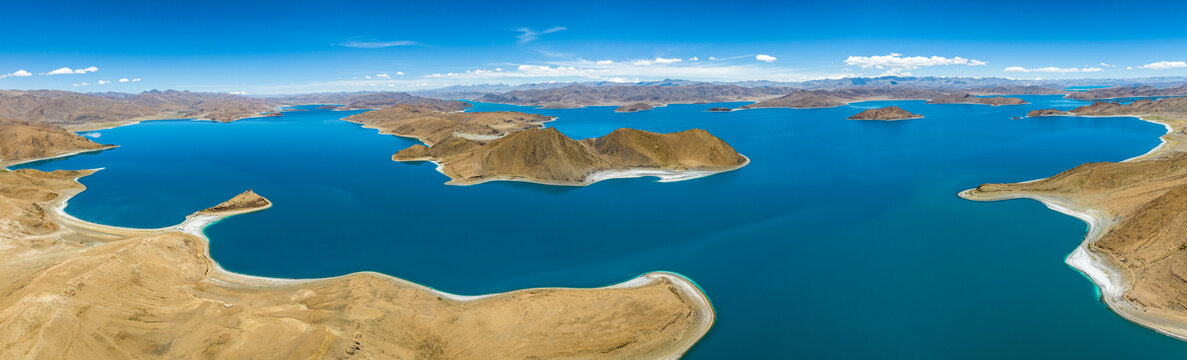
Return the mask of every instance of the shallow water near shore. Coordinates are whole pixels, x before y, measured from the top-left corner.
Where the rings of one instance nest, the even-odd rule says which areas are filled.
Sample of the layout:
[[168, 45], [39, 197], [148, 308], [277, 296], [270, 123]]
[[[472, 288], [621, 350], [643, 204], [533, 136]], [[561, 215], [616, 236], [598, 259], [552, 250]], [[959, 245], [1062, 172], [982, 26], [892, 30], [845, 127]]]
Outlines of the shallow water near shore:
[[[473, 295], [532, 287], [598, 287], [622, 282], [649, 271], [668, 270], [690, 277], [706, 291], [718, 312], [716, 325], [686, 359], [815, 358], [829, 359], [1170, 358], [1187, 354], [1187, 344], [1134, 325], [1114, 314], [1098, 301], [1092, 284], [1062, 261], [1081, 241], [1087, 225], [1027, 199], [983, 204], [957, 198], [957, 192], [987, 182], [1010, 182], [1042, 178], [1085, 162], [1125, 160], [1157, 147], [1164, 127], [1130, 118], [1055, 117], [1011, 119], [1038, 108], [1068, 109], [1088, 103], [1054, 96], [1022, 96], [1033, 104], [1020, 106], [928, 105], [921, 101], [877, 101], [826, 109], [760, 109], [721, 113], [704, 111], [724, 104], [672, 105], [638, 113], [614, 113], [614, 107], [548, 110], [497, 104], [476, 104], [475, 110], [518, 110], [560, 117], [547, 125], [575, 138], [598, 137], [623, 126], [665, 133], [700, 127], [727, 141], [752, 162], [740, 170], [683, 182], [657, 183], [650, 179], [609, 180], [582, 188], [503, 182], [461, 187], [442, 185], [448, 179], [429, 164], [392, 163], [390, 154], [417, 142], [384, 134], [338, 119], [354, 113], [313, 109], [226, 124], [197, 121], [156, 121], [90, 133], [100, 142], [121, 145], [113, 150], [24, 165], [42, 170], [107, 168], [82, 180], [89, 189], [70, 200], [67, 212], [82, 219], [116, 226], [159, 227], [177, 224], [189, 213], [218, 203], [250, 187], [276, 204], [262, 212], [229, 218], [208, 228], [212, 257], [228, 270], [253, 275], [292, 278], [325, 277], [367, 270], [381, 272], [456, 294]], [[922, 119], [893, 122], [844, 120], [860, 110], [890, 105], [926, 116]]]

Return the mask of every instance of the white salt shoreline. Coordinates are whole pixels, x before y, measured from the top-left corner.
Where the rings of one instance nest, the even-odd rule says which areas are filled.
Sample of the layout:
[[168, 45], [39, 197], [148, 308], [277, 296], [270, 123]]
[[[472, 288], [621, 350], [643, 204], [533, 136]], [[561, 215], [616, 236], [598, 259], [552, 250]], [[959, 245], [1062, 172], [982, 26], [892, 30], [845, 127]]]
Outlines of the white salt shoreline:
[[[578, 187], [591, 185], [604, 180], [633, 178], [652, 177], [660, 178], [655, 182], [673, 182], [691, 180], [741, 169], [750, 163], [750, 159], [743, 155], [744, 163], [731, 168], [716, 170], [677, 170], [642, 168], [607, 170], [596, 172], [587, 176], [583, 182], [568, 182], [544, 181], [522, 177], [493, 177], [471, 182], [458, 182], [452, 179], [445, 184], [459, 186], [470, 186], [495, 181], [506, 181], [523, 182], [556, 186], [571, 186]], [[436, 171], [448, 177], [444, 170], [444, 165], [436, 161], [426, 159], [414, 160], [410, 159], [398, 162], [415, 162], [420, 161], [434, 163]]]
[[[1124, 295], [1130, 286], [1122, 271], [1109, 264], [1108, 260], [1090, 250], [1091, 245], [1102, 237], [1108, 228], [1116, 223], [1115, 219], [1098, 210], [1078, 208], [1063, 199], [1047, 196], [1028, 194], [1012, 194], [1005, 196], [973, 198], [970, 194], [974, 189], [960, 191], [959, 196], [966, 199], [977, 201], [997, 201], [1013, 199], [1032, 199], [1038, 201], [1054, 211], [1080, 219], [1088, 225], [1088, 232], [1082, 241], [1065, 259], [1065, 263], [1078, 271], [1092, 282], [1100, 290], [1101, 299], [1110, 310], [1129, 321], [1157, 332], [1177, 339], [1187, 341], [1187, 324], [1169, 324], [1162, 320], [1145, 314], [1141, 309], [1124, 299]], [[1164, 126], [1167, 131], [1160, 139], [1161, 143], [1146, 153], [1123, 161], [1128, 162], [1140, 160], [1156, 155], [1163, 150], [1167, 142], [1165, 136], [1173, 132], [1173, 128], [1168, 124], [1145, 117], [1149, 115], [1125, 115], [1123, 116], [1082, 116], [1086, 117], [1130, 117]], [[1035, 179], [1022, 183], [1039, 181], [1044, 179]]]

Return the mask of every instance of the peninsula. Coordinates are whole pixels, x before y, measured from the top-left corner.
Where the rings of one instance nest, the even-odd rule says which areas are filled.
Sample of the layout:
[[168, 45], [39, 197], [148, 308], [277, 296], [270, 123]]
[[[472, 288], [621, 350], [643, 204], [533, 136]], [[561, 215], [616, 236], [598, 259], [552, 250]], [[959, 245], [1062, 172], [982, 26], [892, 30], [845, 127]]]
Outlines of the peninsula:
[[985, 184], [960, 193], [963, 198], [985, 201], [1025, 198], [1038, 200], [1055, 210], [1080, 218], [1090, 225], [1090, 230], [1083, 242], [1067, 259], [1068, 263], [1088, 276], [1101, 289], [1103, 300], [1118, 314], [1134, 322], [1180, 339], [1187, 340], [1187, 281], [1180, 275], [1187, 266], [1187, 253], [1182, 234], [1187, 230], [1187, 134], [1187, 98], [1174, 98], [1156, 101], [1144, 100], [1125, 105], [1116, 103], [1098, 103], [1073, 109], [1070, 116], [1134, 116], [1166, 126], [1168, 130], [1161, 145], [1145, 155], [1119, 163], [1094, 163], [1084, 164], [1046, 179], [1012, 184]]
[[911, 113], [896, 106], [890, 106], [881, 108], [865, 110], [847, 118], [851, 120], [877, 120], [890, 121], [921, 118], [924, 116]]
[[40, 171], [23, 169], [0, 174], [0, 228], [0, 259], [0, 316], [0, 358], [53, 359], [218, 357], [223, 358], [414, 358], [431, 359], [514, 358], [589, 358], [626, 359], [679, 357], [707, 332], [715, 318], [707, 298], [687, 279], [671, 273], [650, 273], [618, 285], [594, 289], [533, 289], [479, 296], [456, 296], [385, 275], [367, 272], [316, 280], [296, 280], [253, 277], [227, 272], [210, 258], [203, 228], [225, 217], [265, 209], [273, 204], [251, 191], [186, 218], [181, 225], [159, 229], [118, 228], [85, 222], [62, 213], [67, 200], [85, 188], [76, 181], [94, 171]]
[[361, 113], [344, 118], [344, 120], [361, 124], [369, 128], [379, 129], [382, 134], [390, 134], [398, 136], [415, 138], [426, 144], [432, 145], [453, 137], [458, 137], [479, 140], [493, 140], [512, 132], [534, 128], [541, 128], [545, 122], [552, 121], [552, 117], [535, 114], [503, 111], [495, 112], [445, 112], [439, 107], [421, 105], [401, 104], [389, 108]]
[[630, 129], [619, 129], [605, 136], [577, 141], [562, 134], [554, 128], [522, 130], [492, 141], [485, 141], [454, 137], [433, 146], [414, 145], [393, 155], [394, 161], [431, 161], [439, 164], [439, 170], [451, 179], [447, 184], [460, 185], [476, 184], [494, 180], [524, 181], [556, 185], [586, 185], [606, 179], [648, 176], [656, 176], [669, 181], [699, 177], [737, 169], [747, 164], [748, 160], [723, 141], [702, 130], [697, 129], [668, 134], [662, 134]]

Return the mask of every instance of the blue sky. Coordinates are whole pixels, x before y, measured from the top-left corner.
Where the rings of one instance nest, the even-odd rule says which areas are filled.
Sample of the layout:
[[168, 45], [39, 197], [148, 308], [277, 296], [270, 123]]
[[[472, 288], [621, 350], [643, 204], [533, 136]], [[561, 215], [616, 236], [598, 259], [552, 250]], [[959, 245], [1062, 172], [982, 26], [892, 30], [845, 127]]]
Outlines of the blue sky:
[[62, 1], [51, 3], [26, 1], [6, 3], [0, 17], [6, 30], [0, 37], [0, 89], [45, 88], [92, 92], [109, 91], [136, 92], [151, 88], [266, 94], [328, 91], [413, 90], [461, 84], [607, 80], [626, 81], [678, 78], [698, 80], [804, 80], [830, 77], [894, 74], [1028, 78], [1116, 78], [1187, 75], [1187, 30], [1173, 17], [1187, 10], [1180, 2], [1014, 1], [976, 2], [859, 1], [803, 2], [754, 1], [672, 2], [618, 1], [579, 2], [319, 1], [289, 2]]

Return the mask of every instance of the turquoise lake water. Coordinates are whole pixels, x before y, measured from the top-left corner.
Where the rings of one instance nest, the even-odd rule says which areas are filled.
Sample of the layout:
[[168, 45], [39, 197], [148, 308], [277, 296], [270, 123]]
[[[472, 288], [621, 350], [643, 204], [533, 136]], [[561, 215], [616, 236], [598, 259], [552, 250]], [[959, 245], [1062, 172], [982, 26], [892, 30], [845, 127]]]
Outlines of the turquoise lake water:
[[[704, 110], [723, 104], [673, 105], [639, 113], [615, 114], [612, 107], [551, 110], [477, 103], [474, 110], [521, 110], [560, 117], [548, 124], [575, 138], [598, 137], [622, 126], [664, 132], [703, 127], [728, 142], [753, 161], [741, 170], [685, 182], [657, 183], [650, 179], [611, 180], [580, 188], [502, 182], [465, 187], [448, 186], [432, 164], [392, 163], [391, 153], [416, 143], [338, 120], [353, 113], [312, 110], [227, 124], [191, 121], [156, 121], [91, 133], [97, 141], [121, 145], [114, 150], [27, 165], [41, 170], [107, 168], [81, 181], [90, 188], [70, 201], [67, 211], [82, 219], [119, 226], [158, 227], [176, 224], [191, 212], [211, 206], [250, 188], [276, 203], [270, 210], [231, 218], [207, 228], [213, 258], [229, 270], [254, 275], [293, 278], [334, 276], [364, 270], [383, 272], [452, 293], [469, 295], [548, 286], [595, 287], [619, 283], [649, 271], [668, 270], [693, 278], [710, 296], [718, 315], [714, 328], [686, 357], [690, 359], [793, 358], [829, 359], [1178, 358], [1187, 353], [1187, 344], [1124, 321], [1099, 302], [1092, 283], [1062, 261], [1084, 237], [1086, 224], [1026, 199], [983, 204], [960, 199], [956, 192], [987, 182], [1011, 182], [1046, 177], [1088, 161], [1121, 161], [1155, 148], [1165, 128], [1131, 118], [1011, 118], [1039, 108], [1069, 109], [1087, 103], [1050, 96], [1024, 96], [1032, 105], [991, 107], [980, 105], [928, 105], [920, 101], [880, 101], [826, 109], [763, 109], [714, 114]], [[896, 105], [926, 118], [899, 122], [868, 122], [844, 120], [861, 109]]]

